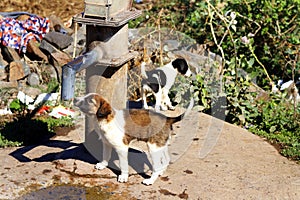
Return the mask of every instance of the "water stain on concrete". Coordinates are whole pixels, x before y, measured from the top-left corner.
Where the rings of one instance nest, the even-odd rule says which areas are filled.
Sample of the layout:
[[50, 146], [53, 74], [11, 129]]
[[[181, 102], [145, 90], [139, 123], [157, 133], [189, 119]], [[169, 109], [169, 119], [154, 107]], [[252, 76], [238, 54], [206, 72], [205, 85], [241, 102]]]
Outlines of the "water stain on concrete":
[[87, 187], [81, 184], [54, 184], [46, 188], [38, 189], [42, 186], [38, 184], [33, 184], [26, 187], [23, 192], [23, 196], [17, 199], [22, 200], [32, 200], [41, 199], [39, 200], [46, 199], [44, 200], [54, 199], [83, 200], [105, 200], [109, 199], [120, 200], [135, 200], [136, 198], [130, 196], [128, 191], [124, 190], [124, 191], [120, 193], [115, 193], [118, 189], [118, 185], [111, 182], [99, 186]]

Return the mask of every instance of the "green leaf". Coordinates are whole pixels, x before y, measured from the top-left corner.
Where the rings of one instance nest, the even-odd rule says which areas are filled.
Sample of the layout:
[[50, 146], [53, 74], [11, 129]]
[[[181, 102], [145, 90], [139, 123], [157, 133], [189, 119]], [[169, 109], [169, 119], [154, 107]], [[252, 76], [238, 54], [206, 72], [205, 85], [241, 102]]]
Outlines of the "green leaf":
[[269, 129], [271, 133], [274, 133], [276, 130], [276, 126], [271, 126], [271, 128]]

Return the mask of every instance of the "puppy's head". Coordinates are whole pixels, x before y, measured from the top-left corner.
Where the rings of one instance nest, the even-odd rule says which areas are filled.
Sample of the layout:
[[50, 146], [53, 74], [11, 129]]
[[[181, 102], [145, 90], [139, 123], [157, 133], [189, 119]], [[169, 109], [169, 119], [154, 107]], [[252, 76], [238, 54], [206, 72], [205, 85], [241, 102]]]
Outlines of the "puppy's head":
[[74, 99], [74, 105], [78, 107], [82, 112], [88, 115], [97, 115], [95, 116], [99, 119], [97, 120], [107, 119], [109, 122], [113, 117], [113, 110], [110, 104], [102, 97], [98, 94], [94, 93], [90, 93], [83, 97], [79, 97]]
[[172, 64], [175, 69], [177, 69], [177, 71], [183, 75], [188, 76], [188, 77], [192, 75], [192, 72], [191, 72], [185, 59], [183, 58], [176, 58], [176, 59], [172, 61]]

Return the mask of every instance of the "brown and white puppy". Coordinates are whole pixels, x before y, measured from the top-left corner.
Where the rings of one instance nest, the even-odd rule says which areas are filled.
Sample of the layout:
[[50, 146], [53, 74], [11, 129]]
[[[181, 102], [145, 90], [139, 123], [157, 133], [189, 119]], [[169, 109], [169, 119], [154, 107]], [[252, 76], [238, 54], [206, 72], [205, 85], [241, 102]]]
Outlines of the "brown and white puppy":
[[182, 115], [173, 118], [167, 117], [163, 115], [149, 110], [133, 109], [116, 110], [102, 97], [98, 94], [94, 93], [90, 93], [83, 97], [74, 99], [74, 105], [80, 108], [81, 111], [88, 115], [95, 115], [98, 121], [103, 143], [103, 161], [96, 164], [95, 169], [103, 169], [107, 167], [111, 156], [112, 147], [116, 150], [119, 158], [121, 173], [118, 178], [119, 182], [128, 182], [128, 151], [130, 142], [136, 139], [147, 143], [152, 162], [152, 174], [150, 178], [143, 180], [143, 184], [150, 185], [165, 171], [169, 163], [170, 159], [168, 152], [168, 143], [170, 139], [171, 125], [176, 122], [182, 119]]

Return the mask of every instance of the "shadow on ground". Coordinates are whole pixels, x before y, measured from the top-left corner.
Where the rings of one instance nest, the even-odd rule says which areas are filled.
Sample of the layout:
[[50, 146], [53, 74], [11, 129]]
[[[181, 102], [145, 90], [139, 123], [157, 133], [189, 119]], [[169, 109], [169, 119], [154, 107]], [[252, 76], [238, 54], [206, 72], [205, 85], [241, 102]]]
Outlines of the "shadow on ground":
[[49, 131], [47, 123], [40, 121], [42, 120], [28, 118], [26, 117], [19, 117], [17, 118], [16, 118], [10, 122], [6, 122], [4, 126], [0, 130], [2, 136], [9, 141], [14, 141], [12, 142], [18, 143], [25, 146], [30, 145], [39, 144], [49, 140], [49, 139], [55, 135], [55, 133], [50, 131]]
[[[96, 155], [97, 159], [90, 153], [85, 143], [76, 143], [71, 141], [67, 141], [50, 139], [39, 144], [32, 145], [21, 147], [10, 153], [9, 155], [13, 157], [22, 163], [29, 162], [52, 162], [60, 160], [76, 160], [85, 162], [89, 164], [93, 165], [102, 160], [102, 142], [96, 138], [96, 133], [89, 140], [97, 141], [97, 147], [100, 157]], [[151, 168], [151, 164], [145, 152], [130, 148], [128, 158], [129, 165], [136, 173], [140, 174], [144, 178], [149, 177], [144, 173], [145, 167]], [[118, 163], [118, 157], [115, 151], [113, 150], [111, 159], [109, 163], [109, 168], [114, 174], [119, 175], [120, 173], [119, 167], [115, 164]], [[35, 158], [35, 155], [29, 157], [25, 155], [34, 150], [43, 146], [50, 148], [46, 153], [41, 156]], [[62, 151], [57, 152], [57, 149], [61, 149]], [[94, 166], [89, 166], [92, 168]]]

